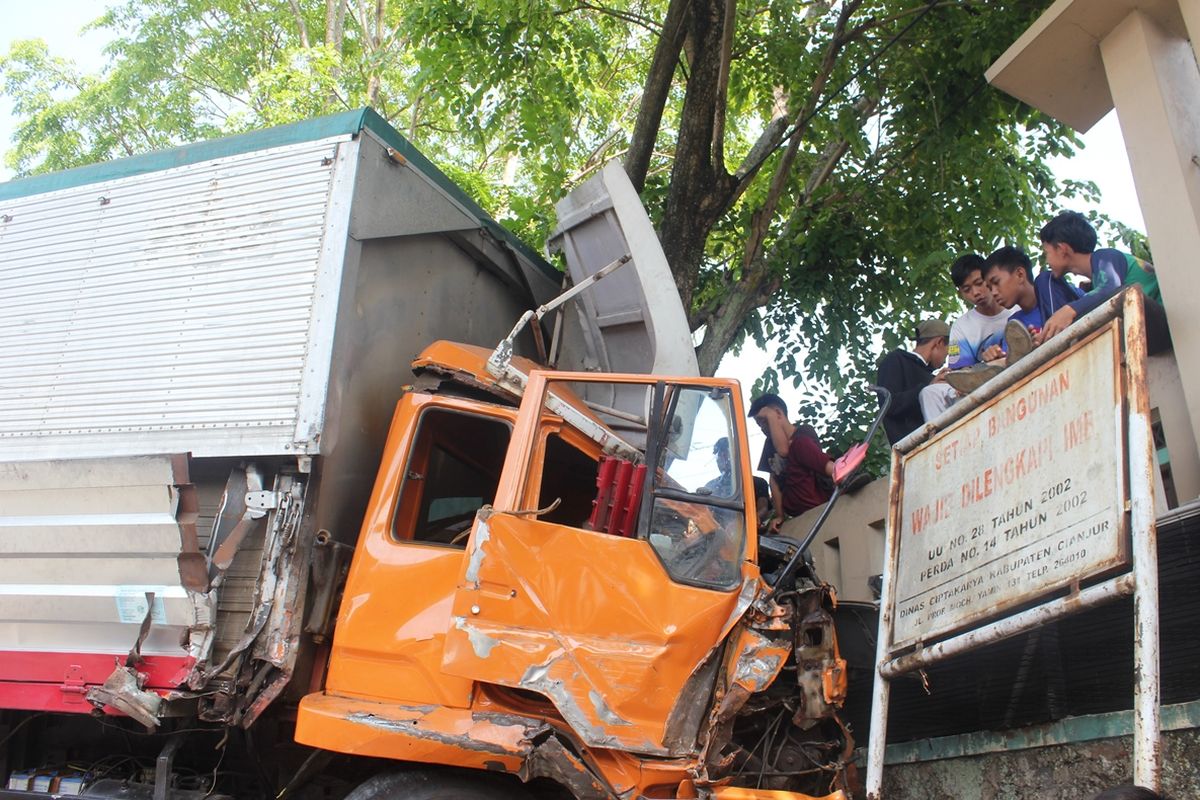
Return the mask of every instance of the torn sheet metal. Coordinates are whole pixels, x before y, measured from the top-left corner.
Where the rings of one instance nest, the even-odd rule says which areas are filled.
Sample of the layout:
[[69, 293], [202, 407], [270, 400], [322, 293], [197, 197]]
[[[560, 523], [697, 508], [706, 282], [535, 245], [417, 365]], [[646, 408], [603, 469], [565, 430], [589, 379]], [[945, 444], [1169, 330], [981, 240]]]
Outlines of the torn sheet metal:
[[465, 575], [466, 580], [472, 583], [478, 588], [480, 570], [485, 554], [484, 547], [490, 539], [490, 531], [488, 520], [494, 512], [490, 505], [484, 505], [477, 513], [475, 527], [470, 540], [470, 553]]
[[734, 642], [728, 651], [723, 689], [718, 695], [709, 722], [709, 727], [706, 733], [702, 758], [707, 770], [713, 775], [724, 775], [732, 765], [732, 757], [721, 754], [733, 735], [735, 720], [753, 695], [766, 690], [773, 683], [788, 660], [791, 648], [789, 642], [774, 640], [748, 627], [743, 627], [734, 634]]
[[142, 723], [149, 730], [155, 729], [159, 723], [158, 716], [163, 700], [157, 693], [145, 690], [147, 676], [137, 671], [136, 666], [143, 661], [141, 650], [153, 624], [155, 597], [154, 592], [146, 592], [145, 597], [145, 611], [136, 639], [125, 660], [124, 665], [118, 664], [102, 686], [94, 687], [87, 691], [86, 699], [100, 710], [110, 706]]
[[531, 749], [529, 737], [542, 726], [539, 722], [498, 714], [472, 713], [465, 726], [458, 720], [452, 727], [439, 722], [439, 709], [406, 709], [402, 708], [389, 709], [388, 715], [357, 712], [346, 717], [351, 723], [403, 736], [424, 740], [454, 748], [498, 755], [526, 757]]
[[558, 736], [548, 734], [535, 746], [523, 762], [519, 775], [524, 782], [537, 778], [548, 778], [567, 788], [576, 800], [608, 800], [618, 796], [615, 790], [594, 770], [587, 765], [582, 758], [567, 748]]
[[793, 721], [802, 729], [809, 729], [819, 720], [833, 717], [845, 698], [848, 677], [845, 660], [840, 657], [833, 618], [827, 609], [836, 602], [829, 587], [824, 586], [799, 594], [796, 608], [797, 622], [795, 636], [796, 672], [799, 706]]
[[677, 697], [667, 720], [663, 743], [676, 756], [694, 756], [699, 752], [701, 727], [708, 715], [714, 693], [717, 673], [722, 662], [723, 646], [717, 646], [693, 673]]
[[87, 691], [86, 699], [100, 709], [110, 706], [143, 724], [149, 730], [156, 729], [159, 723], [158, 715], [162, 705], [162, 699], [158, 694], [144, 689], [145, 676], [139, 673], [131, 666], [118, 666], [102, 686], [94, 687]]
[[462, 565], [439, 669], [447, 674], [539, 693], [548, 698], [587, 746], [664, 756], [695, 752], [695, 737], [667, 727], [685, 717], [675, 711], [681, 695], [707, 701], [707, 687], [689, 686], [694, 674], [722, 644], [721, 635], [729, 619], [742, 614], [754, 593], [753, 584], [738, 591], [716, 592], [666, 581], [661, 563], [648, 542], [603, 534], [484, 508], [479, 514]]
[[[586, 691], [589, 708], [585, 709], [572, 685], [578, 680], [579, 672], [571, 657], [564, 652], [543, 664], [530, 666], [519, 681], [519, 687], [549, 697], [570, 727], [592, 746], [626, 749], [627, 745], [623, 738], [612, 734], [612, 728], [630, 727], [631, 723], [615, 714], [600, 694], [593, 689]], [[637, 743], [637, 749], [648, 753], [666, 755], [666, 750], [647, 739]]]
[[476, 764], [480, 768], [510, 772], [527, 781], [537, 778], [551, 778], [568, 787], [579, 800], [616, 800], [627, 796], [628, 786], [616, 789], [602, 776], [609, 770], [593, 760], [621, 759], [623, 767], [635, 766], [632, 776], [623, 768], [614, 772], [636, 780], [636, 762], [624, 763], [624, 754], [605, 751], [593, 754], [568, 732], [545, 720], [520, 714], [436, 706], [414, 706], [378, 703], [325, 694], [307, 696], [302, 702], [296, 740], [306, 744], [344, 752], [425, 763], [460, 765]]
[[[219, 664], [198, 661], [188, 678], [188, 686], [197, 691], [213, 685], [221, 687], [216, 692], [205, 696], [201, 719], [249, 726], [288, 685], [298, 653], [303, 619], [304, 598], [311, 564], [303, 526], [306, 483], [299, 476], [277, 475], [271, 492], [259, 492], [245, 501], [266, 513], [265, 502], [271, 507], [266, 519], [267, 532], [250, 614], [243, 634]], [[213, 595], [219, 589], [223, 575], [222, 570], [214, 580]]]
[[741, 687], [751, 694], [763, 691], [774, 681], [787, 661], [791, 649], [787, 643], [771, 639], [752, 629], [745, 628], [740, 631], [734, 646], [736, 652], [733, 673], [730, 679], [731, 683]]

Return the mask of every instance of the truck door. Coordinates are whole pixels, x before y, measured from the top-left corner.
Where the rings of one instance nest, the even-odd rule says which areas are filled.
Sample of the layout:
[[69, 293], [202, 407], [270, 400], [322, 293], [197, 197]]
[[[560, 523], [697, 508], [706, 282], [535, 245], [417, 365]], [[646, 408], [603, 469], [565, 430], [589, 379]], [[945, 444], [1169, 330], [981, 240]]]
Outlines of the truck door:
[[[722, 640], [747, 606], [758, 583], [743, 499], [750, 472], [740, 447], [746, 436], [737, 387], [702, 378], [654, 383], [653, 377], [532, 374], [523, 400], [493, 508], [481, 512], [472, 528], [445, 646], [443, 670], [478, 681], [526, 690], [545, 696], [588, 746], [679, 756], [694, 749], [697, 729], [706, 715]], [[614, 439], [600, 412], [589, 410], [574, 391], [580, 382], [616, 382], [646, 398], [650, 420], [647, 451], [640, 451]], [[606, 466], [599, 463], [605, 452], [621, 454]], [[583, 492], [599, 501], [578, 501]], [[641, 459], [646, 469], [627, 463]]]
[[[690, 376], [699, 374], [690, 327], [663, 249], [638, 195], [618, 160], [613, 160], [556, 204], [556, 225], [547, 242], [549, 252], [562, 252], [571, 281], [576, 284], [623, 256], [631, 256], [632, 264], [615, 272], [576, 298], [572, 312], [557, 329], [562, 339], [556, 344], [551, 365], [562, 370]], [[626, 416], [613, 421], [613, 427], [630, 441], [644, 446], [645, 410], [636, 392], [614, 383], [590, 383], [576, 388], [584, 399], [623, 411]]]

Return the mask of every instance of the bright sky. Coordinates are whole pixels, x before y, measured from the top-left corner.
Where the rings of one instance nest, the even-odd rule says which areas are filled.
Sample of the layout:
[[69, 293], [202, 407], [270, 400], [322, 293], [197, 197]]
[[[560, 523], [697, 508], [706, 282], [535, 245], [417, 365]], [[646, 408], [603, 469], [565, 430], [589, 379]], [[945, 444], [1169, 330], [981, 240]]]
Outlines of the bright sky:
[[[44, 38], [52, 54], [70, 57], [84, 71], [98, 70], [104, 62], [102, 50], [106, 41], [103, 32], [81, 33], [82, 27], [102, 14], [109, 2], [105, 0], [0, 0], [0, 53], [7, 53], [12, 41], [28, 38]], [[1086, 148], [1072, 159], [1056, 159], [1052, 165], [1059, 178], [1094, 181], [1100, 186], [1102, 200], [1097, 209], [1144, 232], [1145, 227], [1137, 201], [1119, 127], [1113, 112], [1082, 137]], [[719, 374], [740, 379], [747, 394], [768, 361], [768, 355], [749, 345], [737, 356], [729, 355], [722, 363]], [[6, 98], [0, 97], [0, 150], [7, 149], [15, 123], [11, 106]], [[787, 386], [780, 392], [791, 408], [798, 408], [799, 394]], [[762, 436], [754, 425], [749, 425], [753, 452], [758, 452]], [[0, 164], [0, 180], [7, 180], [12, 174]], [[1082, 204], [1074, 204], [1078, 210], [1089, 210]]]
[[[13, 41], [40, 37], [45, 40], [52, 54], [73, 59], [80, 69], [89, 72], [99, 70], [104, 63], [103, 48], [107, 40], [105, 32], [90, 32], [84, 35], [81, 30], [86, 24], [101, 16], [109, 4], [103, 0], [0, 0], [0, 55], [7, 54]], [[15, 122], [11, 105], [7, 97], [0, 96], [0, 152], [7, 150], [12, 137]], [[11, 172], [0, 161], [0, 180], [11, 178]]]

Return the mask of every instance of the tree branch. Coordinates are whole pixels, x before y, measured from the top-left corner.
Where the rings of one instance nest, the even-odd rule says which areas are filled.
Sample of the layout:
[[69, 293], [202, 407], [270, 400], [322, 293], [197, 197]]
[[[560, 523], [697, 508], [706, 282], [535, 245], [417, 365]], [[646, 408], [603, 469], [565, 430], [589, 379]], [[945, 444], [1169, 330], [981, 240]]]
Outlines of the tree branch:
[[576, 11], [587, 10], [592, 11], [621, 20], [645, 29], [654, 33], [661, 33], [661, 29], [649, 18], [639, 15], [580, 0], [574, 9], [568, 9], [555, 13], [560, 16]]
[[925, 13], [929, 10], [945, 7], [960, 7], [979, 6], [978, 0], [943, 0], [939, 2], [927, 2], [888, 16], [882, 19], [870, 18], [847, 32], [845, 38], [847, 43], [854, 41], [862, 37], [868, 31], [886, 26], [917, 13]]
[[693, 0], [671, 0], [644, 86], [639, 109], [624, 166], [636, 190], [642, 190], [661, 123], [662, 117], [687, 29], [687, 23]]
[[299, 6], [297, 0], [288, 0], [289, 6], [293, 14], [300, 36], [302, 46], [306, 49], [310, 48], [310, 43], [307, 26]]
[[340, 52], [343, 44], [344, 30], [344, 23], [348, 0], [326, 0], [326, 23], [325, 42]]
[[[743, 269], [748, 269], [760, 253], [770, 222], [776, 211], [783, 192], [791, 176], [791, 171], [802, 140], [810, 124], [825, 86], [836, 64], [844, 42], [843, 36], [852, 14], [862, 5], [863, 0], [848, 0], [841, 8], [832, 38], [827, 46], [817, 77], [813, 83], [804, 107], [797, 116], [782, 159], [777, 166], [763, 204], [751, 217], [743, 260]], [[746, 186], [758, 168], [752, 164], [740, 181], [741, 186]]]
[[719, 72], [717, 81], [712, 142], [711, 146], [714, 164], [724, 168], [724, 137], [727, 109], [727, 96], [736, 19], [737, 0], [725, 0], [725, 13], [723, 23]]

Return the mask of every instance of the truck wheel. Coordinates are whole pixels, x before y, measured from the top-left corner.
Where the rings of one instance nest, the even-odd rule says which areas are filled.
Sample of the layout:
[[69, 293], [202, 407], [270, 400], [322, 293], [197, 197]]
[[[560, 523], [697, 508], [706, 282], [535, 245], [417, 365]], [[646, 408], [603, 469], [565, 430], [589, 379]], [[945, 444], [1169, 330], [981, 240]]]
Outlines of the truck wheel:
[[520, 789], [486, 773], [476, 775], [448, 772], [418, 770], [375, 775], [352, 791], [344, 800], [529, 800], [529, 795]]

